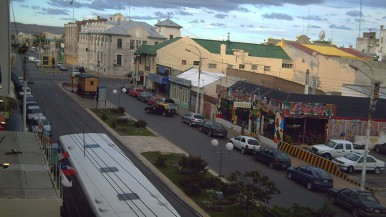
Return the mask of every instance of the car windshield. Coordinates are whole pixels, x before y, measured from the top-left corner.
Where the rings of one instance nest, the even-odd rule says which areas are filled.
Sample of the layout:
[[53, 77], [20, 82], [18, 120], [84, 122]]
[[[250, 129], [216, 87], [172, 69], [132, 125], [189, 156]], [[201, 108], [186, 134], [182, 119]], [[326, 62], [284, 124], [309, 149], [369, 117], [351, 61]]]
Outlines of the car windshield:
[[359, 155], [352, 153], [346, 155], [343, 157], [352, 161], [357, 162], [360, 157]]
[[166, 104], [168, 109], [175, 109], [175, 108], [174, 104]]
[[49, 125], [49, 123], [47, 119], [41, 119], [42, 124], [45, 125]]
[[37, 113], [41, 113], [41, 110], [38, 108], [34, 108], [36, 109], [30, 109], [30, 113], [33, 114]]
[[224, 128], [223, 127], [221, 124], [217, 123], [213, 123], [213, 128], [220, 129]]
[[316, 170], [315, 173], [317, 176], [323, 179], [331, 179], [331, 176], [326, 171], [322, 170]]
[[257, 140], [251, 139], [247, 142], [251, 145], [259, 145], [259, 142]]
[[285, 160], [289, 159], [287, 154], [282, 152], [277, 152], [276, 154], [277, 158], [281, 160]]
[[194, 115], [194, 118], [197, 119], [204, 119], [204, 116], [202, 115]]
[[331, 148], [334, 148], [336, 144], [336, 143], [330, 140], [330, 142], [329, 140], [326, 144], [325, 142], [325, 145]]
[[379, 202], [376, 198], [375, 196], [370, 193], [363, 193], [359, 194], [359, 197], [360, 201], [367, 203], [379, 203]]

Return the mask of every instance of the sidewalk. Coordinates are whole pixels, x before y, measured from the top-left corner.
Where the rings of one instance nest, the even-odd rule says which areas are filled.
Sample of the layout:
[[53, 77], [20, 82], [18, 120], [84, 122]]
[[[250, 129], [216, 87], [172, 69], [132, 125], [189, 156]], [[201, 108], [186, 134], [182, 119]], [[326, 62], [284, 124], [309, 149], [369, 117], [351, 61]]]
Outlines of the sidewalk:
[[[161, 136], [156, 132], [151, 129], [148, 129], [156, 136], [152, 137], [134, 136], [120, 136], [112, 129], [91, 112], [89, 108], [95, 108], [96, 102], [87, 98], [82, 98], [74, 93], [62, 88], [67, 94], [87, 111], [91, 115], [97, 120], [124, 145], [131, 151], [150, 169], [166, 183], [167, 183], [170, 188], [198, 212], [203, 216], [210, 216], [176, 186], [165, 176], [156, 169], [147, 159], [143, 157], [141, 153], [151, 151], [158, 151], [168, 153], [174, 153], [187, 154], [186, 152], [175, 145], [165, 138]], [[334, 181], [334, 188], [359, 188], [359, 186], [333, 175], [332, 174]], [[383, 205], [386, 206], [386, 194], [382, 192], [375, 192], [376, 196]], [[296, 158], [291, 157], [293, 167], [308, 164], [303, 161]], [[228, 138], [231, 138], [240, 135], [238, 131], [228, 128]], [[117, 106], [108, 101], [107, 100], [105, 108], [116, 108]], [[178, 111], [179, 115], [183, 115], [189, 111], [179, 108]], [[215, 171], [209, 171], [212, 173], [216, 175]], [[264, 143], [263, 146], [267, 146]]]

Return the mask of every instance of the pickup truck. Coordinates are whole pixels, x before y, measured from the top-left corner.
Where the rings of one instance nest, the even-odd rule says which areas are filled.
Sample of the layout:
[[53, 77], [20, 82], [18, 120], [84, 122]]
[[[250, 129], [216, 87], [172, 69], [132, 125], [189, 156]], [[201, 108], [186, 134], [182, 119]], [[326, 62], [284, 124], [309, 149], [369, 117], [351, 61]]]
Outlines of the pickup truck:
[[364, 154], [364, 150], [363, 147], [352, 143], [352, 142], [345, 140], [337, 140], [333, 139], [328, 141], [324, 144], [313, 145], [312, 148], [312, 152], [325, 158], [330, 160], [333, 158], [340, 157], [353, 152], [361, 154]]

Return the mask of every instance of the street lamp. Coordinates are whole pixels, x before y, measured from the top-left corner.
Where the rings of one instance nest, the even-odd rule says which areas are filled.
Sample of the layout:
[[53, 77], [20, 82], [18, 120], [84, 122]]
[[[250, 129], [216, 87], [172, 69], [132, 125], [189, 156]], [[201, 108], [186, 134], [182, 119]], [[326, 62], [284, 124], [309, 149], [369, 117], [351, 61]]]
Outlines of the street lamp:
[[371, 87], [370, 98], [368, 114], [368, 118], [366, 130], [366, 137], [364, 151], [362, 171], [360, 185], [361, 190], [364, 190], [365, 186], [365, 181], [367, 164], [368, 148], [368, 144], [370, 133], [370, 127], [371, 123], [373, 106], [374, 94], [374, 83], [375, 85], [374, 74], [373, 69], [369, 63], [363, 60], [357, 59], [360, 61], [366, 64], [370, 69], [371, 73], [372, 73], [370, 78], [366, 73], [362, 71], [357, 67], [350, 64], [348, 65], [356, 71], [358, 71], [362, 73], [371, 80]]
[[[115, 89], [114, 88], [113, 93], [114, 95], [118, 94], [118, 107], [120, 107], [120, 93], [117, 93], [119, 92]], [[125, 93], [126, 93], [127, 89], [123, 87], [120, 92]]]
[[226, 143], [226, 145], [225, 146], [228, 151], [228, 155], [227, 156], [223, 156], [222, 151], [223, 153], [223, 149], [220, 150], [220, 152], [216, 152], [216, 148], [218, 145], [218, 141], [217, 139], [213, 139], [212, 141], [211, 139], [211, 144], [213, 147], [213, 152], [217, 154], [220, 154], [220, 167], [219, 176], [221, 181], [222, 175], [222, 158], [225, 157], [230, 157], [230, 152], [233, 148], [233, 144], [230, 142]]
[[194, 54], [199, 57], [199, 71], [198, 78], [197, 93], [196, 102], [195, 113], [199, 113], [199, 104], [200, 88], [200, 78], [202, 62], [202, 58], [200, 50], [197, 46], [189, 44], [189, 46], [191, 46], [197, 49], [197, 50], [199, 54], [196, 53], [188, 49], [185, 49], [186, 51]]

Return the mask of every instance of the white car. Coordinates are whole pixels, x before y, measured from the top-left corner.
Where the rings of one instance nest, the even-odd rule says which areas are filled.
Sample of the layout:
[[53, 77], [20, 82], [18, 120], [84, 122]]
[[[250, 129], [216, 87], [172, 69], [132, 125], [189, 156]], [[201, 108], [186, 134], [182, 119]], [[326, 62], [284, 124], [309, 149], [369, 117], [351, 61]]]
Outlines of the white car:
[[26, 91], [24, 91], [24, 87], [23, 85], [22, 88], [19, 93], [20, 96], [24, 96], [24, 92], [28, 95], [31, 95], [32, 93], [31, 89], [28, 87], [26, 87]]
[[[340, 169], [347, 172], [347, 173], [351, 173], [357, 170], [362, 170], [363, 162], [363, 155], [358, 153], [350, 153], [342, 157], [334, 158], [332, 161], [338, 165]], [[367, 159], [367, 164], [366, 170], [368, 171], [372, 171], [376, 174], [378, 174], [385, 169], [385, 162], [382, 161], [368, 154]]]
[[34, 116], [32, 120], [31, 121], [31, 127], [33, 132], [40, 133], [45, 133], [48, 135], [50, 135], [51, 131], [51, 127], [50, 123], [45, 116], [41, 115], [37, 115], [39, 116]]
[[233, 145], [235, 148], [240, 149], [240, 151], [242, 154], [251, 153], [255, 150], [260, 150], [261, 148], [260, 142], [255, 138], [254, 137], [246, 136], [236, 136], [238, 137], [231, 138], [230, 141]]

